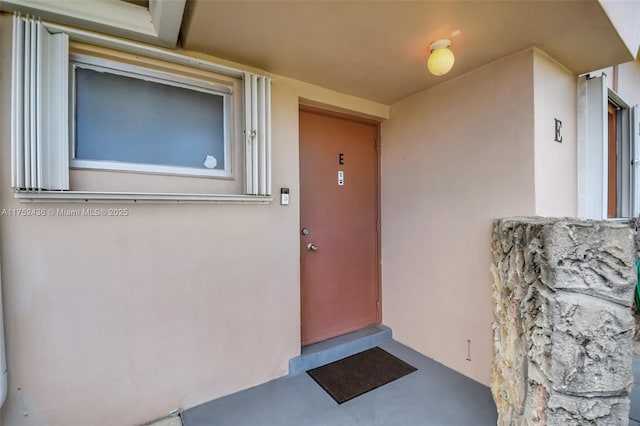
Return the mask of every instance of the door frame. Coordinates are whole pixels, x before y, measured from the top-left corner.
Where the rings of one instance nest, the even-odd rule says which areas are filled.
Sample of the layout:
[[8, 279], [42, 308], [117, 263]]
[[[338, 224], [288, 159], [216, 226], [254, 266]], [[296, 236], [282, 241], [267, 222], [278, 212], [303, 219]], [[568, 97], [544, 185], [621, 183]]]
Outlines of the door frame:
[[[375, 251], [376, 257], [376, 275], [375, 290], [377, 294], [376, 319], [376, 326], [382, 323], [382, 304], [381, 249], [381, 140], [380, 121], [336, 111], [326, 109], [302, 103], [299, 103], [299, 113], [302, 111], [338, 119], [372, 126], [375, 130], [375, 144], [374, 148], [376, 153], [375, 170], [374, 169], [376, 189], [376, 224], [375, 228], [376, 238], [376, 247]], [[301, 214], [299, 210], [298, 217], [298, 237], [300, 237], [300, 227], [302, 223]], [[299, 310], [300, 310], [299, 323], [301, 326], [302, 318], [302, 303], [300, 303]], [[302, 283], [302, 271], [300, 268], [299, 279], [299, 289], [301, 289]], [[300, 178], [303, 172], [299, 169], [298, 180], [298, 187], [301, 188]], [[298, 129], [298, 147], [300, 151], [300, 126]], [[300, 251], [298, 257], [300, 263], [301, 257]], [[301, 334], [298, 340], [302, 341]], [[302, 193], [300, 193], [300, 198], [302, 197]]]

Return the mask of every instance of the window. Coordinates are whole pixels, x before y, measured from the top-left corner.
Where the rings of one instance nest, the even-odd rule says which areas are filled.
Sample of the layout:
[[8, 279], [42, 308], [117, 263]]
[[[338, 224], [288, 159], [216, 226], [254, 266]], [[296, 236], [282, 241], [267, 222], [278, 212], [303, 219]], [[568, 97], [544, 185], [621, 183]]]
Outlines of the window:
[[165, 173], [204, 176], [231, 176], [229, 117], [232, 87], [186, 78], [137, 67], [86, 57], [72, 55], [72, 89], [75, 101], [72, 106], [72, 140], [71, 167], [78, 167]]
[[[12, 122], [12, 185], [18, 198], [38, 199], [65, 198], [92, 199], [119, 199], [156, 198], [164, 200], [229, 201], [234, 199], [234, 194], [217, 195], [198, 192], [138, 194], [74, 190], [69, 178], [70, 169], [99, 170], [185, 176], [198, 179], [229, 180], [242, 183], [235, 195], [242, 202], [270, 202], [270, 81], [268, 77], [242, 71], [157, 48], [24, 18], [16, 15], [14, 19], [13, 47]], [[96, 56], [70, 52], [69, 40], [107, 48], [123, 54]], [[128, 55], [135, 58], [147, 58], [139, 63], [122, 57]]]
[[640, 152], [638, 148], [638, 109], [629, 105], [614, 92], [607, 88], [606, 74], [591, 79], [588, 75], [580, 77], [578, 87], [578, 193], [579, 197], [578, 208], [580, 217], [591, 219], [616, 218], [637, 216], [640, 212], [640, 174], [638, 168], [640, 164]]

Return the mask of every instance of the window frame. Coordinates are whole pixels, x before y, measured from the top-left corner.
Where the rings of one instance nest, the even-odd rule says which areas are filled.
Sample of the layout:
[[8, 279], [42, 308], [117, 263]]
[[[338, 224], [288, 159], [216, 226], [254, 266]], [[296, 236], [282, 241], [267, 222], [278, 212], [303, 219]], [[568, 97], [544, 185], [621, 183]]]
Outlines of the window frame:
[[632, 211], [634, 198], [633, 181], [633, 165], [632, 161], [633, 147], [632, 125], [633, 115], [633, 108], [622, 99], [615, 91], [608, 89], [607, 103], [616, 109], [615, 121], [616, 131], [616, 138], [617, 166], [616, 187], [617, 191], [616, 198], [617, 201], [615, 218], [622, 218], [633, 217]]
[[[149, 173], [197, 177], [206, 177], [234, 179], [232, 141], [233, 104], [234, 99], [232, 86], [166, 72], [132, 64], [75, 53], [69, 53], [70, 126], [69, 131], [69, 153], [70, 168], [79, 169], [91, 169]], [[78, 68], [86, 69], [118, 75], [201, 92], [216, 95], [223, 97], [223, 129], [224, 169], [199, 169], [184, 167], [153, 164], [100, 160], [76, 159], [76, 114], [77, 110], [76, 83], [76, 72]]]
[[[640, 160], [638, 125], [638, 107], [629, 105], [614, 91], [607, 86], [607, 74], [603, 73], [599, 76], [582, 75], [578, 80], [578, 214], [580, 218], [599, 220], [617, 220], [637, 216], [640, 212]], [[608, 104], [617, 108], [616, 118], [617, 190], [616, 217], [608, 218], [608, 150], [609, 146], [608, 123]]]

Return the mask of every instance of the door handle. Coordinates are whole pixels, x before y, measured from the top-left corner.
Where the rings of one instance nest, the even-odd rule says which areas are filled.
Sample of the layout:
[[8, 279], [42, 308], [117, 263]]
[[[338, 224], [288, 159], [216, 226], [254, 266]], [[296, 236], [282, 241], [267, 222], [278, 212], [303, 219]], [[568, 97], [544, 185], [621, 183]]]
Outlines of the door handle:
[[310, 251], [317, 251], [318, 249], [318, 248], [315, 244], [311, 243], [310, 242], [307, 246], [307, 249]]

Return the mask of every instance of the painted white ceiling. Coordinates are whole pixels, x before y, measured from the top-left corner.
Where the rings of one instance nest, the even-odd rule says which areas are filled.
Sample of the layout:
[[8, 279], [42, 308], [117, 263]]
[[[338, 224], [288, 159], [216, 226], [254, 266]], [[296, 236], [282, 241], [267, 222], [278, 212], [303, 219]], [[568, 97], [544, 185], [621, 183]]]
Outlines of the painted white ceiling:
[[[465, 1], [297, 1], [191, 0], [188, 4], [181, 31], [182, 46], [188, 50], [198, 51], [318, 85], [341, 92], [388, 104], [510, 54], [535, 45], [577, 74], [632, 60], [636, 57], [620, 38], [600, 4], [596, 0], [538, 1], [522, 0], [500, 1], [469, 0]], [[442, 78], [428, 75], [425, 64], [429, 44], [437, 38], [451, 37], [456, 63], [452, 72]]]

